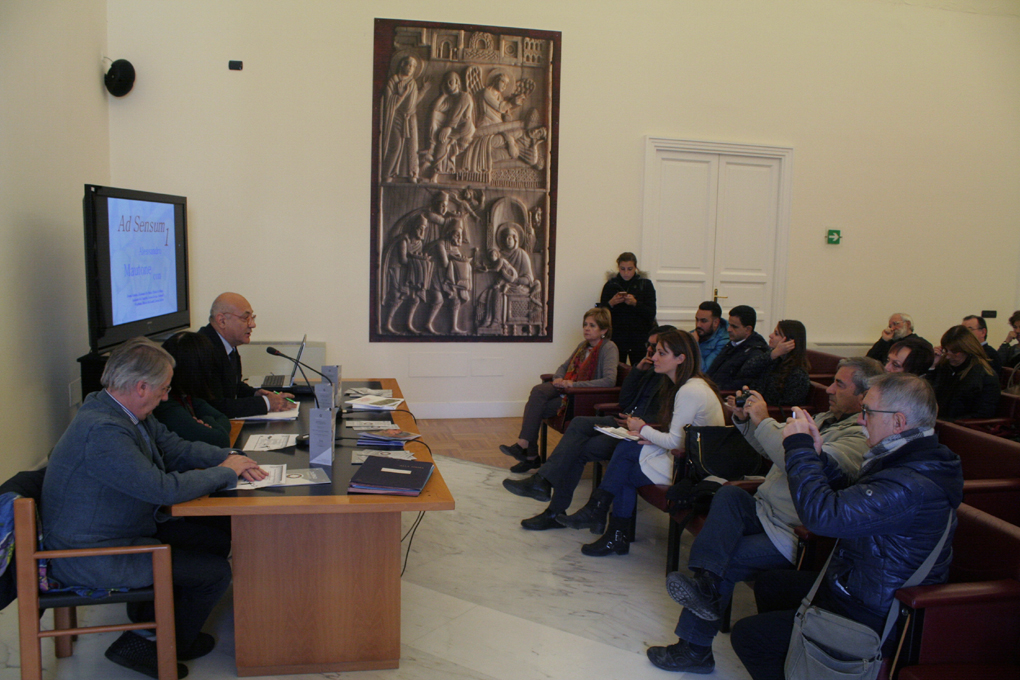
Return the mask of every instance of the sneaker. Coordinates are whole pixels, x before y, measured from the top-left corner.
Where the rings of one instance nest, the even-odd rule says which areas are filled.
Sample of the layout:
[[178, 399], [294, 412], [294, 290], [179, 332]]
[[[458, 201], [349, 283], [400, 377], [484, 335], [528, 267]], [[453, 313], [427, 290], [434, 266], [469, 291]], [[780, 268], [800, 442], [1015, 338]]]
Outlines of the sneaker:
[[514, 458], [519, 461], [524, 461], [527, 457], [527, 451], [516, 443], [512, 445], [508, 446], [500, 444], [499, 449], [503, 454]]
[[503, 480], [502, 484], [507, 490], [516, 495], [531, 498], [543, 502], [547, 502], [551, 500], [551, 487], [550, 483], [538, 474], [518, 480], [508, 479]]
[[704, 652], [698, 652], [692, 649], [687, 641], [680, 639], [677, 643], [667, 646], [657, 646], [648, 648], [647, 656], [651, 663], [662, 670], [703, 674], [708, 674], [714, 672], [714, 657], [710, 647]]
[[[158, 680], [159, 675], [158, 670], [157, 647], [155, 642], [144, 638], [130, 631], [126, 631], [105, 651], [105, 656], [112, 662]], [[188, 674], [188, 668], [182, 664], [177, 662], [177, 676], [179, 680], [185, 678]]]
[[707, 572], [701, 572], [693, 577], [676, 572], [672, 572], [667, 576], [666, 587], [671, 598], [688, 609], [702, 620], [711, 622], [720, 620], [722, 615], [722, 608], [720, 604], [720, 597], [713, 576], [706, 576]]

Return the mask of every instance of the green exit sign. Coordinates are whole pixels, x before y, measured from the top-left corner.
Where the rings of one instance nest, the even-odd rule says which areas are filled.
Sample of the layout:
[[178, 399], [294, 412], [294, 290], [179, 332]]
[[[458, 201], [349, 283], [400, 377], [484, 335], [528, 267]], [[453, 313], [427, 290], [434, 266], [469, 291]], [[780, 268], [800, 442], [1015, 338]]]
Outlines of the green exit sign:
[[827, 244], [840, 244], [841, 240], [841, 234], [840, 230], [832, 229], [827, 231]]

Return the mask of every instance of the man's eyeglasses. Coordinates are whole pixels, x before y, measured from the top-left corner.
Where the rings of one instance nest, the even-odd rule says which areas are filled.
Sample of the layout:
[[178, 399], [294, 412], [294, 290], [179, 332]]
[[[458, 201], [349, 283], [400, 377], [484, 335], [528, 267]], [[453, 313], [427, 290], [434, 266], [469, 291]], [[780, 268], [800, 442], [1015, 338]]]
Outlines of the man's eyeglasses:
[[871, 408], [865, 405], [862, 405], [861, 410], [864, 419], [868, 418], [870, 414], [880, 413], [884, 413], [891, 414], [898, 413], [898, 411], [886, 410], [880, 410]]
[[240, 315], [233, 313], [228, 312], [224, 312], [224, 314], [236, 317], [247, 325], [254, 323], [256, 319], [256, 315], [250, 312]]

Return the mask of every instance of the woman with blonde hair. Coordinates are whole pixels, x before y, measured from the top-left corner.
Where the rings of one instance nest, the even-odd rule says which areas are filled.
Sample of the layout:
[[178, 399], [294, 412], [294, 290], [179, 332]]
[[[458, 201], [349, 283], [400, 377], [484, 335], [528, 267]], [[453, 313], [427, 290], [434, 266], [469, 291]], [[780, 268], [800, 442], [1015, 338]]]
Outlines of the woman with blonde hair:
[[995, 416], [1000, 395], [999, 380], [990, 366], [986, 354], [977, 339], [969, 329], [962, 325], [952, 327], [942, 336], [941, 345], [935, 349], [935, 364], [926, 377], [932, 382], [938, 404], [938, 418], [945, 420], [954, 420], [966, 418], [989, 418]]
[[544, 382], [533, 387], [525, 408], [522, 425], [518, 440], [511, 445], [500, 445], [500, 452], [518, 459], [519, 463], [511, 468], [511, 472], [525, 472], [540, 467], [537, 446], [537, 437], [543, 419], [555, 416], [565, 404], [565, 398], [561, 391], [565, 387], [610, 387], [616, 384], [619, 355], [617, 347], [610, 339], [612, 332], [612, 324], [609, 312], [601, 308], [593, 308], [584, 313], [582, 328], [583, 340], [575, 349], [571, 355], [557, 370], [551, 382]]

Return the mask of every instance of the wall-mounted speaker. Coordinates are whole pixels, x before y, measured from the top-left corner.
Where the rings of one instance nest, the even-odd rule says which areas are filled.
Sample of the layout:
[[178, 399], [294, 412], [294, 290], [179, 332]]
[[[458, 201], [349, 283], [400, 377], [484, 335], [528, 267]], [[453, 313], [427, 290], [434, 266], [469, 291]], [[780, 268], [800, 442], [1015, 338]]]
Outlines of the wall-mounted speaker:
[[108, 91], [116, 97], [122, 97], [131, 91], [135, 78], [135, 71], [133, 66], [128, 60], [121, 59], [112, 62], [112, 63], [104, 78], [105, 85]]

